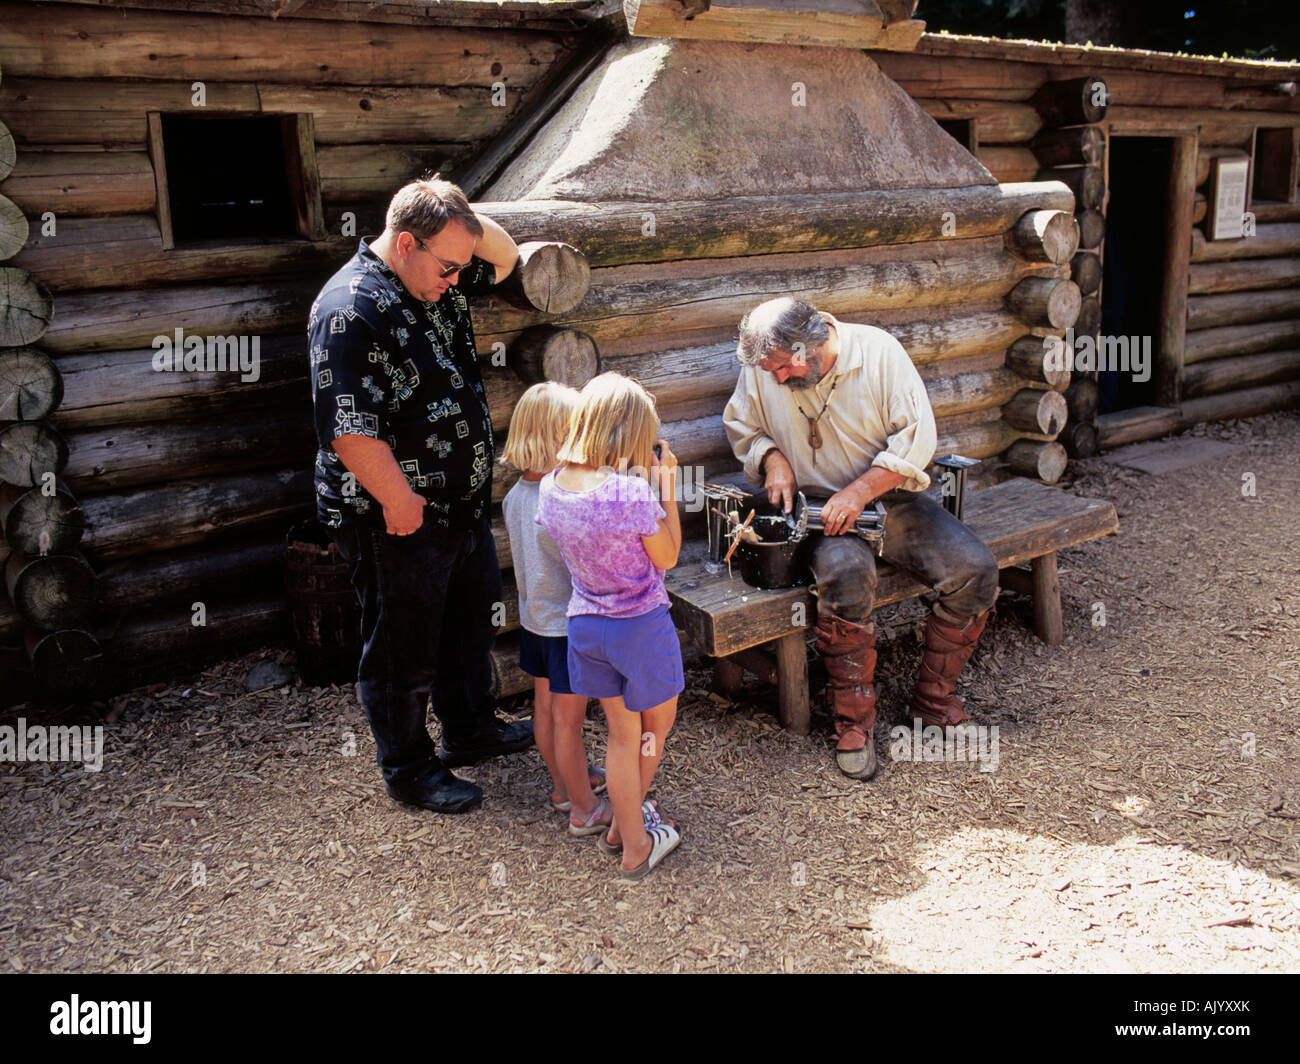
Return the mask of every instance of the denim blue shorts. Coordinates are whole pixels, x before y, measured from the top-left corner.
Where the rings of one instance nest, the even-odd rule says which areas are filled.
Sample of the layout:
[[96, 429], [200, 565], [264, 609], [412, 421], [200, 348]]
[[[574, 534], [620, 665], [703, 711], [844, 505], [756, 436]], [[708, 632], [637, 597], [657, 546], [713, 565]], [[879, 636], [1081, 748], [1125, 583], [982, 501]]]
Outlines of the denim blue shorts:
[[578, 615], [569, 618], [568, 670], [573, 691], [596, 698], [622, 697], [627, 708], [635, 712], [643, 712], [670, 700], [685, 688], [680, 644], [666, 604], [648, 613], [630, 618], [613, 618], [596, 615]]
[[519, 640], [521, 670], [535, 677], [546, 678], [551, 692], [555, 694], [572, 694], [568, 666], [568, 641], [567, 636], [545, 637], [521, 628]]

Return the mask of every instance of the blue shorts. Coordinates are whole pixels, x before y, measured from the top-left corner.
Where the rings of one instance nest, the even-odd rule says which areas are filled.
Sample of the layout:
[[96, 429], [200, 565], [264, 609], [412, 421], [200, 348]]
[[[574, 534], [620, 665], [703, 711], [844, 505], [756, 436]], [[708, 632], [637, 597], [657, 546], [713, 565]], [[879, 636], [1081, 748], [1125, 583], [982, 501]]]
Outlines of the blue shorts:
[[545, 637], [521, 628], [519, 641], [520, 655], [519, 660], [521, 669], [529, 675], [548, 679], [550, 692], [557, 694], [573, 694], [568, 671], [568, 641], [567, 636]]
[[568, 671], [574, 691], [595, 698], [622, 697], [627, 708], [635, 712], [643, 712], [670, 700], [685, 688], [680, 644], [666, 604], [646, 614], [629, 618], [613, 618], [596, 615], [578, 615], [569, 618]]

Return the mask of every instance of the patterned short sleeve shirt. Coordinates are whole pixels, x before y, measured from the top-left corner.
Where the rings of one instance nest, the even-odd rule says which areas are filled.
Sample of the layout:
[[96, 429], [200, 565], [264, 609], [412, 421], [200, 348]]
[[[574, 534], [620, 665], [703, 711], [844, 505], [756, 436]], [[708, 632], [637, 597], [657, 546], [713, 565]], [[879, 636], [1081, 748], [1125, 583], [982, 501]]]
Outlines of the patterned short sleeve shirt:
[[387, 442], [413, 490], [430, 501], [424, 518], [447, 527], [470, 527], [484, 516], [489, 508], [494, 440], [466, 296], [484, 293], [493, 287], [496, 267], [476, 256], [436, 304], [415, 298], [363, 239], [356, 254], [325, 284], [312, 307], [308, 324], [313, 398], [318, 449], [315, 465], [316, 512], [324, 525], [335, 528], [363, 518], [382, 520], [382, 508], [348, 472], [331, 445], [341, 435], [359, 435]]

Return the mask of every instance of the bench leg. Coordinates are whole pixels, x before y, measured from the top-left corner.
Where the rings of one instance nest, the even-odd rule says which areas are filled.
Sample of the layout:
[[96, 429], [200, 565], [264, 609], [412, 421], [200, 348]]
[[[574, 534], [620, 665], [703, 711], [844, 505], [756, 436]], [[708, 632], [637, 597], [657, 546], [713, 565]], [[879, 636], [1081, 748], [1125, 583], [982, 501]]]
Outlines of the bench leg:
[[1055, 551], [1032, 559], [1031, 564], [1033, 587], [1033, 601], [1036, 631], [1042, 641], [1050, 645], [1058, 645], [1064, 642], [1063, 621], [1059, 590], [1057, 559]]
[[781, 723], [787, 730], [800, 735], [807, 735], [810, 731], [810, 710], [805, 633], [801, 630], [775, 640], [772, 645], [777, 658], [779, 711]]
[[743, 670], [740, 665], [724, 657], [714, 659], [711, 690], [732, 699], [741, 690], [743, 682]]

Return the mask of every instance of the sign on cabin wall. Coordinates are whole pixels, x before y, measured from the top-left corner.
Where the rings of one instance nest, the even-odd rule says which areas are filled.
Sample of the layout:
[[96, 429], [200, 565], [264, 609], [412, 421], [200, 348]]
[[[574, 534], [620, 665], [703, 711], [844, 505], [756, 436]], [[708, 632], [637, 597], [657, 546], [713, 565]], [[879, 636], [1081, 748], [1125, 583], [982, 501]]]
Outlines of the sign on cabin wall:
[[1219, 158], [1213, 161], [1213, 172], [1212, 195], [1209, 201], [1209, 215], [1207, 221], [1207, 233], [1210, 240], [1242, 238], [1246, 201], [1249, 159]]

